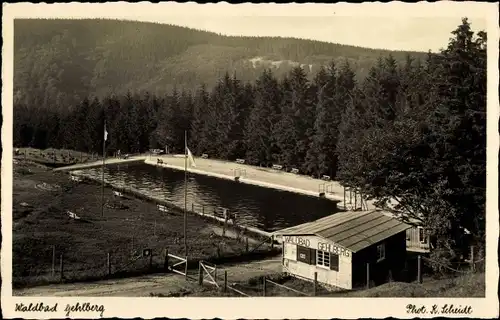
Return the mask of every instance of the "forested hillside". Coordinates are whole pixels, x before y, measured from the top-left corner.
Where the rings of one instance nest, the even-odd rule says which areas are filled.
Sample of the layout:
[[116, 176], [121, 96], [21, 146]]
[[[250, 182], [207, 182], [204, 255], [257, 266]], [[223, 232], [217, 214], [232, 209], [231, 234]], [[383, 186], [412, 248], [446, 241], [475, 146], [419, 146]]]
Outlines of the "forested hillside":
[[[214, 158], [229, 159], [244, 158], [251, 164], [282, 164], [286, 169], [299, 168], [302, 174], [317, 175], [328, 174], [345, 185], [359, 188], [364, 194], [382, 200], [394, 199], [399, 203], [394, 210], [403, 216], [417, 219], [429, 232], [435, 248], [432, 252], [434, 258], [449, 263], [460, 256], [459, 248], [464, 227], [470, 232], [480, 256], [485, 243], [486, 141], [486, 32], [473, 33], [465, 18], [443, 51], [419, 61], [408, 56], [401, 66], [392, 54], [376, 60], [365, 80], [359, 80], [352, 65], [347, 62], [331, 62], [321, 68], [309, 79], [303, 68], [295, 67], [280, 78], [271, 70], [263, 70], [255, 81], [243, 82], [239, 75], [226, 74], [214, 80], [215, 85], [199, 83], [195, 92], [174, 89], [167, 94], [133, 93], [106, 95], [99, 99], [81, 89], [73, 74], [85, 74], [91, 84], [97, 81], [85, 66], [66, 61], [68, 69], [58, 69], [56, 63], [50, 71], [60, 75], [64, 82], [52, 84], [49, 91], [56, 96], [61, 93], [56, 89], [63, 83], [82, 96], [82, 101], [73, 105], [69, 113], [55, 109], [39, 112], [39, 102], [46, 98], [45, 90], [35, 83], [30, 89], [17, 87], [21, 95], [30, 95], [34, 100], [16, 99], [14, 110], [14, 145], [21, 146], [67, 148], [84, 151], [102, 152], [104, 119], [108, 132], [107, 151], [139, 152], [168, 145], [176, 152], [184, 152], [184, 130], [188, 131], [190, 149], [196, 154], [207, 153]], [[129, 65], [123, 65], [121, 76], [105, 74], [115, 86], [122, 77], [139, 67], [131, 60]], [[33, 61], [34, 70], [50, 73]], [[78, 51], [70, 54], [82, 54], [82, 61], [91, 54]], [[72, 41], [62, 36], [50, 41]], [[203, 35], [185, 28], [186, 34]], [[170, 52], [182, 51], [181, 44]], [[207, 35], [222, 41], [217, 35]], [[317, 43], [318, 48], [329, 45]], [[48, 84], [55, 80], [48, 76]], [[238, 39], [225, 39], [237, 43]]]
[[[129, 90], [133, 92], [149, 92], [157, 95], [172, 91], [174, 87], [178, 89], [194, 89], [203, 82], [210, 88], [227, 72], [242, 81], [254, 81], [264, 69], [271, 68], [279, 79], [294, 67], [302, 65], [309, 79], [324, 65], [333, 60], [338, 63], [348, 61], [358, 79], [362, 79], [376, 62], [377, 57], [388, 55], [389, 51], [376, 50], [308, 40], [253, 37], [228, 37], [213, 33], [164, 24], [111, 20], [37, 20], [17, 19], [14, 24], [15, 70], [14, 84], [16, 101], [45, 108], [58, 108], [63, 109], [89, 95], [101, 97], [107, 94], [124, 94]], [[393, 52], [394, 59], [403, 64], [406, 52]], [[410, 53], [415, 57], [425, 58], [423, 53]]]

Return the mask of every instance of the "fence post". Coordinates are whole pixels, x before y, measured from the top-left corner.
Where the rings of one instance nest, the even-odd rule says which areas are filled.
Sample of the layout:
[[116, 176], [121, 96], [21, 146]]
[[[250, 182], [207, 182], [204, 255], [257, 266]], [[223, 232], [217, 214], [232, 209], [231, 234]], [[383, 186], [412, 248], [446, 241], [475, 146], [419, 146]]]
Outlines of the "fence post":
[[227, 225], [227, 215], [225, 215], [224, 220], [223, 231], [222, 236], [225, 237]]
[[191, 211], [194, 213], [194, 204], [193, 202], [191, 208], [192, 206], [191, 210], [192, 209]]
[[263, 295], [265, 298], [267, 289], [266, 286], [266, 281], [267, 283], [266, 278], [265, 276], [262, 277], [263, 281]]
[[107, 254], [107, 261], [108, 275], [111, 275], [112, 271], [111, 273], [112, 270], [111, 269], [111, 254], [109, 251]]
[[344, 206], [344, 210], [348, 211], [347, 210], [346, 205], [346, 189], [344, 185], [343, 200]]
[[169, 267], [168, 263], [169, 261], [168, 248], [165, 249], [164, 266], [164, 270], [167, 274], [168, 272], [168, 265]]
[[317, 272], [314, 272], [314, 281], [313, 292], [313, 296], [316, 296], [317, 294]]
[[55, 274], [55, 266], [56, 256], [55, 245], [53, 245], [52, 248], [52, 275], [54, 278]]
[[226, 292], [227, 292], [227, 270], [224, 270], [224, 284], [223, 291]]
[[366, 288], [369, 289], [370, 287], [370, 266], [368, 262], [366, 265]]
[[421, 261], [421, 257], [422, 256], [418, 255], [417, 272], [417, 277], [418, 283], [422, 283], [422, 278]]
[[274, 247], [274, 235], [271, 235], [270, 239], [271, 243], [271, 249], [275, 248]]
[[214, 282], [217, 283], [217, 266], [215, 266], [214, 273]]
[[202, 263], [203, 262], [199, 261], [199, 265], [198, 278], [198, 283], [201, 287], [203, 283]]
[[149, 256], [149, 267], [150, 271], [152, 269], [153, 259], [153, 251], [152, 248]]
[[64, 277], [64, 260], [63, 262], [64, 258], [62, 253], [60, 256], [60, 280], [63, 281]]
[[247, 254], [249, 251], [249, 249], [248, 236], [245, 238], [245, 248]]
[[185, 260], [185, 278], [187, 281], [188, 277], [188, 258], [186, 255]]
[[354, 192], [354, 201], [355, 199], [354, 206], [355, 211], [357, 208], [357, 189], [355, 189]]
[[472, 271], [475, 272], [475, 264], [474, 260], [475, 260], [474, 250], [474, 246], [471, 246], [471, 250], [470, 265]]

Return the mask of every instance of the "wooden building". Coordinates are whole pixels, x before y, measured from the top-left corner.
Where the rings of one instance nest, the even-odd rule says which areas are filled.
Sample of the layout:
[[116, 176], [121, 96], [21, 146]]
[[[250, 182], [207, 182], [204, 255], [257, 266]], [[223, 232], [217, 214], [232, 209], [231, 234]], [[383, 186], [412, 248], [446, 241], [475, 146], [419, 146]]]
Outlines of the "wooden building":
[[296, 277], [313, 280], [316, 274], [319, 283], [346, 289], [350, 289], [366, 285], [368, 278], [376, 284], [385, 282], [391, 274], [394, 277], [404, 269], [406, 257], [406, 231], [410, 226], [394, 218], [382, 211], [373, 210], [371, 211], [350, 211], [338, 213], [310, 222], [275, 232], [274, 234], [283, 244], [282, 262], [284, 271]]
[[414, 226], [407, 230], [406, 231], [406, 241], [407, 251], [419, 253], [429, 253], [431, 248], [430, 239], [426, 231], [423, 227], [419, 226]]

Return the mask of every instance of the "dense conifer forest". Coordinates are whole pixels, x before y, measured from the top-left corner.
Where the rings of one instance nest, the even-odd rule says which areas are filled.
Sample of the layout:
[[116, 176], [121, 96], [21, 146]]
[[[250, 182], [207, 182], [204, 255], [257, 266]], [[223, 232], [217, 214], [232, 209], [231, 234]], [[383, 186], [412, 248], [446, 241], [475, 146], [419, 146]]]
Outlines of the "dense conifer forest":
[[[16, 76], [25, 78], [16, 81], [18, 92], [14, 107], [14, 146], [66, 148], [97, 153], [102, 152], [104, 118], [108, 132], [107, 153], [117, 151], [133, 153], [168, 146], [175, 152], [183, 152], [184, 130], [188, 130], [188, 146], [197, 155], [205, 153], [214, 158], [227, 159], [245, 158], [249, 164], [261, 165], [282, 164], [286, 169], [299, 168], [301, 173], [316, 176], [326, 174], [346, 185], [359, 188], [363, 193], [380, 200], [381, 205], [389, 199], [397, 200], [397, 206], [392, 209], [406, 217], [417, 219], [430, 232], [435, 248], [432, 254], [441, 261], [450, 262], [456, 257], [464, 227], [470, 232], [478, 246], [485, 246], [486, 143], [486, 32], [473, 33], [467, 19], [463, 19], [441, 52], [417, 58], [407, 54], [402, 60], [393, 53], [377, 58], [364, 77], [360, 79], [349, 59], [331, 59], [309, 77], [303, 67], [295, 66], [279, 77], [272, 69], [263, 69], [255, 80], [243, 79], [231, 72], [224, 73], [211, 84], [194, 77], [192, 81], [199, 81], [195, 90], [179, 86], [164, 94], [134, 90], [99, 96], [75, 80], [85, 76], [90, 84], [96, 81], [116, 86], [136, 71], [144, 76], [136, 81], [146, 84], [155, 66], [146, 67], [147, 53], [158, 52], [160, 47], [174, 55], [185, 49], [186, 42], [178, 41], [176, 47], [161, 41], [164, 26], [151, 25], [151, 33], [142, 34], [144, 51], [134, 51], [136, 58], [120, 66], [122, 74], [109, 73], [98, 79], [85, 66], [73, 62], [82, 52], [65, 51], [67, 58], [64, 67], [48, 61], [30, 61], [29, 72], [46, 74], [43, 84], [28, 81], [33, 75], [16, 72]], [[198, 44], [210, 38], [205, 45], [226, 46], [230, 43], [240, 51], [269, 49], [283, 55], [279, 49], [286, 45], [293, 47], [297, 40], [281, 39], [222, 38], [216, 35], [182, 28], [184, 34], [178, 36]], [[59, 50], [44, 44], [70, 40], [64, 37], [30, 37], [16, 30], [16, 40], [24, 44], [15, 60], [24, 60], [31, 50]], [[326, 52], [334, 45], [310, 41], [308, 46], [301, 46], [288, 58], [298, 60], [311, 54]], [[78, 41], [89, 41], [102, 33], [111, 41], [121, 35], [100, 31], [112, 22], [101, 21], [99, 28], [81, 30], [89, 35]], [[348, 57], [366, 49], [337, 46]], [[69, 91], [82, 99], [71, 105], [64, 105]], [[45, 101], [51, 101], [55, 96], [60, 108], [40, 107]], [[36, 32], [36, 21], [20, 25]], [[74, 22], [54, 22], [54, 28], [59, 28], [66, 23], [76, 29]], [[123, 63], [119, 58], [109, 56], [105, 63]], [[121, 39], [122, 44], [136, 45], [131, 40]], [[123, 28], [135, 28], [134, 24], [124, 23]], [[191, 68], [189, 72], [196, 76], [199, 71]], [[66, 88], [64, 92], [57, 91], [59, 86]]]

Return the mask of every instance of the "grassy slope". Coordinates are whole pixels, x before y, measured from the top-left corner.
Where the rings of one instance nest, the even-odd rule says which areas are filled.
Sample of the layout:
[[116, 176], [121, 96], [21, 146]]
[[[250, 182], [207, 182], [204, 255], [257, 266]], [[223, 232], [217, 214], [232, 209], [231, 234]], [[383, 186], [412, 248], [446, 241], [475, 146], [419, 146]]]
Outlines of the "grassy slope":
[[[366, 290], [330, 292], [322, 288], [318, 288], [317, 295], [328, 297], [485, 297], [485, 272], [479, 272], [481, 273], [467, 274], [460, 276], [441, 279], [437, 280], [433, 279], [424, 279], [423, 283], [419, 284], [415, 282], [411, 283], [395, 282], [388, 283]], [[293, 278], [284, 278], [280, 275], [275, 275], [272, 280], [299, 291], [312, 295], [313, 291], [313, 284], [309, 282]], [[251, 296], [262, 296], [262, 285], [260, 279], [256, 278], [244, 283], [237, 283], [234, 287]], [[232, 291], [222, 293], [207, 286], [200, 290], [187, 294], [193, 296], [227, 296], [240, 297], [242, 296]], [[301, 295], [276, 286], [268, 282], [267, 287], [266, 296], [297, 297]]]
[[[168, 247], [170, 253], [183, 255], [183, 216], [179, 212], [169, 215], [158, 212], [154, 204], [141, 201], [137, 199], [114, 199], [111, 189], [105, 189], [105, 202], [122, 208], [105, 208], [105, 217], [101, 218], [101, 189], [99, 185], [85, 184], [71, 184], [67, 174], [54, 172], [43, 167], [20, 161], [14, 168], [13, 213], [13, 284], [19, 286], [50, 282], [58, 279], [50, 276], [52, 261], [52, 245], [56, 248], [56, 270], [59, 266], [59, 254], [64, 253], [65, 278], [76, 280], [102, 276], [107, 272], [107, 253], [110, 252], [114, 272], [121, 270], [128, 272], [145, 271], [149, 262], [143, 258], [131, 264], [131, 258], [144, 248], [152, 248], [154, 254], [153, 263], [160, 268], [163, 264], [163, 250]], [[206, 231], [210, 224], [196, 216], [188, 216], [188, 242], [190, 258], [195, 259], [212, 257], [217, 255], [216, 245], [223, 240], [222, 255], [244, 252], [244, 244], [232, 239], [223, 239]], [[83, 220], [77, 221], [69, 218], [65, 210], [76, 212]], [[29, 207], [21, 206], [24, 201]]]

